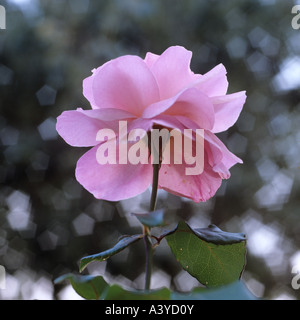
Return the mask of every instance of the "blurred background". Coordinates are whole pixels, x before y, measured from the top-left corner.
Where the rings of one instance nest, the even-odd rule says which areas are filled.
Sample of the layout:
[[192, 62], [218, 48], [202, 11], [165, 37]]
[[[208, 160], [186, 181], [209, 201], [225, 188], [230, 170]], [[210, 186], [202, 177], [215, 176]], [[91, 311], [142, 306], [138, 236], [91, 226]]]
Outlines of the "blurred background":
[[[121, 235], [140, 233], [142, 229], [130, 212], [138, 212], [149, 205], [150, 190], [135, 198], [117, 203], [97, 200], [78, 184], [74, 176], [76, 162], [87, 149], [70, 147], [57, 134], [55, 128], [56, 118], [61, 112], [79, 107], [90, 109], [89, 104], [82, 94], [82, 80], [91, 74], [91, 70], [109, 60], [125, 54], [134, 54], [143, 57], [147, 51], [160, 54], [170, 45], [181, 45], [194, 52], [191, 69], [197, 73], [205, 73], [219, 63], [223, 63], [228, 71], [229, 92], [246, 90], [248, 99], [240, 118], [234, 127], [219, 136], [229, 149], [244, 160], [244, 164], [234, 166], [231, 178], [223, 183], [216, 196], [204, 203], [197, 204], [159, 191], [158, 207], [167, 207], [171, 216], [186, 219], [192, 226], [205, 227], [212, 222], [225, 231], [247, 233], [247, 263], [243, 278], [250, 290], [259, 297], [270, 299], [300, 299], [300, 291], [292, 288], [292, 267], [300, 264], [300, 200], [299, 196], [300, 90], [300, 29], [293, 29], [291, 8], [298, 2], [287, 0], [183, 0], [50, 0], [13, 0], [0, 2], [6, 8], [6, 30], [0, 30], [0, 264], [6, 268], [6, 289], [0, 289], [0, 299], [80, 299], [69, 285], [52, 285], [55, 278], [67, 272], [77, 272], [79, 259], [84, 256], [106, 250], [115, 244]], [[104, 275], [111, 281], [135, 288], [143, 288], [144, 251], [142, 242], [135, 244], [105, 262], [91, 264], [86, 273]], [[198, 285], [196, 280], [183, 271], [163, 240], [154, 257], [154, 274], [152, 287], [166, 286], [185, 292]]]

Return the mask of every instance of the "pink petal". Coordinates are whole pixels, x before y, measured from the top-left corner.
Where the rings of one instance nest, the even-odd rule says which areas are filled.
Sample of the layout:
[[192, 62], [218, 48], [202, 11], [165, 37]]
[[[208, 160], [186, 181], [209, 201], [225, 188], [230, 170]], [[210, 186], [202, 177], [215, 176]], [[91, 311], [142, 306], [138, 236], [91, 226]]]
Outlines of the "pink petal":
[[[220, 186], [223, 179], [227, 179], [231, 176], [229, 170], [234, 164], [243, 162], [228, 150], [225, 146], [214, 134], [207, 130], [205, 130], [204, 136], [205, 140], [204, 161], [204, 169], [202, 173], [198, 175], [186, 175], [186, 167], [194, 167], [194, 165], [178, 164], [171, 163], [170, 165], [166, 164], [162, 164], [160, 171], [159, 182], [159, 187], [173, 194], [189, 198], [196, 202], [209, 200], [214, 195]], [[173, 147], [175, 153], [177, 149]]]
[[[213, 169], [216, 173], [217, 171], [223, 179], [229, 179], [230, 175], [229, 169], [237, 163], [243, 163], [243, 161], [228, 150], [226, 146], [223, 143], [215, 134], [208, 130], [204, 130], [205, 150], [205, 155], [207, 159], [208, 163]], [[198, 125], [190, 119], [182, 117], [175, 117], [181, 123], [175, 127], [183, 132], [184, 128], [191, 129], [195, 131], [198, 129]], [[154, 122], [157, 122], [156, 118]]]
[[199, 77], [198, 79], [193, 85], [210, 97], [224, 95], [226, 94], [228, 87], [228, 83], [226, 75], [227, 72], [225, 68], [222, 64], [219, 64], [211, 70], [205, 74], [200, 76]]
[[152, 119], [148, 119], [138, 118], [127, 122], [126, 127], [127, 127], [127, 131], [125, 134], [125, 130], [122, 130], [122, 132], [120, 132], [121, 136], [120, 138], [123, 139], [128, 139], [129, 134], [134, 131], [137, 130], [137, 131], [142, 130], [145, 134], [151, 130], [153, 126], [153, 122], [154, 123]]
[[83, 80], [83, 94], [85, 97], [90, 103], [93, 109], [97, 109], [98, 108], [96, 105], [94, 97], [93, 89], [93, 85], [94, 77], [96, 73], [110, 62], [111, 61], [108, 61], [98, 68], [92, 70], [92, 75], [88, 77]]
[[212, 98], [212, 102], [214, 106], [215, 114], [215, 123], [212, 132], [216, 133], [221, 132], [226, 130], [234, 124], [237, 120], [240, 114], [246, 99], [246, 95], [245, 91], [241, 91], [233, 94], [225, 95], [227, 96], [216, 97]]
[[101, 108], [112, 108], [125, 110], [137, 116], [141, 115], [145, 107], [159, 100], [159, 91], [155, 79], [144, 61], [140, 58], [136, 56], [123, 56], [116, 59], [112, 60], [96, 70], [92, 76], [84, 82], [85, 93], [94, 107]]
[[195, 88], [190, 88], [181, 92], [172, 98], [155, 103], [146, 108], [143, 114], [143, 118], [150, 118], [157, 117], [162, 114], [178, 117], [176, 116], [182, 116], [188, 118], [192, 120], [197, 124], [199, 128], [208, 129], [212, 129], [214, 125], [214, 109], [212, 104], [209, 98], [204, 94]]
[[144, 60], [148, 67], [151, 68], [155, 62], [156, 62], [159, 57], [159, 55], [154, 54], [150, 52], [149, 51], [146, 55]]
[[208, 159], [209, 164], [212, 166], [214, 171], [219, 173], [223, 179], [229, 179], [230, 175], [229, 169], [234, 165], [238, 163], [243, 163], [243, 161], [233, 154], [227, 148], [219, 138], [215, 135], [209, 131], [205, 131], [205, 136], [206, 144], [205, 149], [207, 153]]
[[142, 165], [120, 164], [109, 164], [101, 165], [97, 162], [96, 155], [98, 146], [95, 146], [78, 160], [76, 170], [76, 178], [80, 184], [97, 198], [112, 201], [117, 201], [133, 197], [145, 191], [152, 181], [152, 166], [147, 164]]
[[97, 132], [101, 129], [110, 128], [117, 131], [118, 125], [118, 120], [134, 118], [133, 115], [123, 110], [109, 109], [102, 109], [88, 110], [76, 109], [78, 110], [67, 111], [63, 112], [57, 119], [57, 123], [56, 128], [61, 137], [69, 144], [73, 146], [80, 147], [94, 146], [100, 142], [96, 141]]
[[153, 56], [148, 56], [147, 59], [149, 66], [151, 66], [150, 69], [155, 77], [159, 87], [160, 95], [161, 99], [166, 99], [171, 97], [175, 95], [183, 89], [187, 87], [190, 83], [196, 80], [194, 73], [190, 69], [190, 63], [192, 56], [192, 52], [185, 49], [185, 48], [179, 46], [175, 46], [169, 48], [165, 51], [157, 59], [153, 59]]
[[205, 164], [204, 171], [199, 175], [185, 175], [185, 166], [177, 164], [173, 165], [162, 164], [159, 175], [159, 187], [173, 194], [191, 199], [195, 202], [206, 201], [214, 196], [221, 184], [222, 180], [219, 174], [213, 171], [211, 167], [206, 163]]
[[141, 129], [147, 131], [148, 131], [152, 128], [153, 124], [153, 120], [152, 119], [148, 119], [138, 118], [128, 122], [127, 129], [128, 127], [128, 132], [132, 131], [130, 130]]
[[83, 80], [83, 94], [85, 97], [90, 103], [93, 109], [96, 109], [97, 107], [95, 102], [92, 88], [94, 79], [94, 75], [88, 77]]
[[162, 114], [155, 117], [152, 120], [154, 124], [159, 125], [163, 127], [173, 129], [177, 129], [181, 131], [182, 133], [185, 128], [186, 128], [179, 120], [180, 117], [178, 116], [176, 117], [168, 115]]

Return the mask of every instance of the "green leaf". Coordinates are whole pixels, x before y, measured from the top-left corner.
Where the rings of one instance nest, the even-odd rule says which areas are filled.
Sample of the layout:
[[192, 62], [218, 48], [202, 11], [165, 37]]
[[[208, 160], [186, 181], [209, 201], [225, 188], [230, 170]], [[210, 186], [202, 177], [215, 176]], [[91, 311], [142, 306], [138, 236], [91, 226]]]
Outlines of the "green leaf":
[[173, 253], [184, 269], [198, 280], [199, 282], [208, 287], [225, 285], [240, 279], [245, 266], [246, 248], [246, 239], [244, 234], [236, 234], [225, 232], [215, 226], [211, 226], [207, 228], [199, 229], [194, 230], [184, 222], [180, 222], [176, 228], [166, 236], [167, 241]]
[[99, 300], [107, 286], [107, 284], [105, 280], [100, 276], [80, 275], [76, 275], [70, 273], [63, 275], [58, 278], [54, 281], [55, 285], [65, 280], [69, 280], [74, 290], [81, 296], [86, 299], [91, 300]]
[[58, 278], [53, 282], [56, 284], [63, 282], [61, 281], [69, 280], [72, 286], [77, 293], [84, 298], [90, 300], [100, 300], [98, 299], [107, 300], [170, 300], [170, 292], [168, 288], [164, 288], [157, 290], [144, 291], [134, 290], [127, 290], [116, 284], [110, 285], [106, 282], [102, 276], [91, 276], [77, 275], [69, 273]]
[[56, 279], [53, 283], [57, 284], [66, 280], [70, 281], [71, 285], [78, 294], [84, 298], [90, 300], [171, 300], [253, 300], [257, 299], [247, 288], [242, 281], [237, 281], [228, 285], [223, 286], [216, 288], [196, 288], [190, 293], [171, 292], [168, 288], [163, 288], [156, 290], [145, 291], [139, 290], [127, 290], [116, 284], [110, 285], [106, 282], [102, 276], [87, 276], [68, 273]]
[[138, 290], [132, 291], [134, 290], [126, 290], [121, 287], [122, 286], [116, 285], [112, 285], [114, 286], [109, 287], [105, 297], [105, 300], [169, 300], [170, 298], [170, 290], [166, 288], [162, 288], [162, 289], [146, 291]]
[[246, 240], [246, 235], [242, 233], [235, 233], [225, 232], [220, 229], [216, 226], [215, 225], [211, 225], [207, 227], [209, 228], [202, 228], [192, 229], [190, 228], [192, 232], [194, 232], [196, 236], [203, 240], [207, 242], [210, 242], [216, 244], [224, 245], [228, 244], [239, 243]]
[[170, 295], [172, 300], [257, 300], [257, 298], [251, 293], [243, 282], [239, 280], [234, 282], [227, 285], [222, 286], [215, 288], [198, 288], [194, 289], [191, 293], [180, 293], [174, 292]]
[[133, 213], [134, 216], [144, 225], [150, 227], [155, 227], [160, 226], [164, 224], [164, 212], [163, 208], [158, 210], [146, 213]]
[[112, 248], [97, 254], [87, 256], [81, 259], [80, 264], [80, 272], [81, 272], [85, 269], [88, 264], [94, 261], [103, 261], [123, 250], [129, 246], [130, 245], [139, 240], [144, 236], [140, 234], [137, 235], [127, 236], [124, 237]]

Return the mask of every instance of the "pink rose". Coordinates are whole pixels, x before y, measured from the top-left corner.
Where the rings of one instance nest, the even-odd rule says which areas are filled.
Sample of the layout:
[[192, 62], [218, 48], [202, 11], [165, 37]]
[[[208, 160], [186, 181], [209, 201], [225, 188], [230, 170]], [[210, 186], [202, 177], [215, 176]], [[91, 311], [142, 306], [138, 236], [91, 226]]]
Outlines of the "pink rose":
[[83, 80], [83, 93], [92, 106], [92, 110], [85, 110], [65, 111], [57, 118], [57, 131], [69, 145], [80, 147], [93, 147], [79, 159], [76, 169], [76, 179], [90, 192], [97, 198], [113, 201], [117, 201], [135, 196], [145, 191], [152, 182], [152, 163], [144, 164], [121, 163], [111, 164], [99, 164], [96, 155], [100, 143], [97, 139], [97, 134], [100, 129], [106, 128], [118, 132], [119, 121], [127, 121], [128, 125], [127, 131], [137, 128], [150, 132], [154, 125], [167, 128], [188, 129], [204, 129], [204, 168], [202, 173], [198, 175], [185, 175], [185, 164], [162, 164], [159, 173], [159, 188], [174, 194], [192, 199], [196, 202], [205, 201], [214, 195], [220, 186], [223, 179], [227, 179], [231, 176], [229, 170], [235, 163], [243, 163], [240, 159], [230, 152], [215, 134], [226, 130], [235, 123], [241, 111], [246, 99], [245, 91], [226, 95], [228, 86], [225, 68], [221, 63], [204, 75], [194, 74], [190, 69], [191, 52], [179, 46], [169, 48], [159, 56], [148, 52], [144, 60], [136, 56], [123, 56], [108, 62], [93, 71], [93, 75]]

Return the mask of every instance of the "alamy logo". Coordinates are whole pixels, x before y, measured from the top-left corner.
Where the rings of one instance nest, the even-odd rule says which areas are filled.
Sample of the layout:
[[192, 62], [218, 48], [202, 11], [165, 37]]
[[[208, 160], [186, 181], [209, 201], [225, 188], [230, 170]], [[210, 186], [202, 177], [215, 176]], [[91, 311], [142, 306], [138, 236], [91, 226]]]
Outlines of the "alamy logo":
[[296, 14], [293, 18], [291, 22], [292, 27], [295, 31], [296, 30], [300, 29], [300, 5], [295, 5], [292, 9], [292, 14]]
[[6, 29], [6, 12], [5, 8], [1, 5], [0, 6], [0, 29]]
[[292, 268], [292, 274], [296, 274], [295, 275], [292, 279], [291, 284], [293, 289], [297, 290], [300, 289], [300, 265], [297, 265]]
[[204, 168], [204, 129], [197, 129], [194, 133], [192, 129], [184, 129], [182, 133], [179, 129], [154, 128], [148, 132], [141, 128], [134, 128], [128, 132], [127, 120], [119, 122], [118, 132], [108, 128], [101, 129], [97, 132], [96, 141], [100, 142], [99, 146], [96, 153], [96, 160], [101, 165], [112, 164], [131, 164], [135, 165], [142, 164], [169, 164], [180, 165], [185, 164], [185, 175], [198, 175], [202, 173]]
[[5, 269], [1, 264], [0, 267], [0, 289], [5, 289]]

